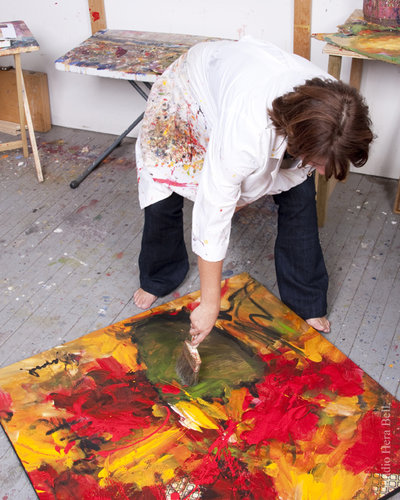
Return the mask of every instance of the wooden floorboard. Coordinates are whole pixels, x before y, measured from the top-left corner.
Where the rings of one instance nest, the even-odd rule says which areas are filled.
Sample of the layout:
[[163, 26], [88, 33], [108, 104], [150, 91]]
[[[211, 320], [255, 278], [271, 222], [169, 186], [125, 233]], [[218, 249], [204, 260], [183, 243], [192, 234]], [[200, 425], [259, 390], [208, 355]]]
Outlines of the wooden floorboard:
[[[127, 139], [75, 190], [68, 186], [116, 138], [110, 135], [53, 127], [50, 132], [38, 135], [37, 140], [45, 177], [45, 183], [36, 182], [33, 158], [24, 159], [20, 150], [0, 154], [0, 264], [2, 272], [0, 279], [0, 366], [5, 366], [141, 312], [132, 304], [132, 295], [138, 284], [137, 260], [140, 243], [143, 215], [138, 205], [133, 139]], [[392, 213], [397, 181], [352, 173], [346, 182], [338, 184], [330, 201], [327, 221], [320, 234], [330, 280], [328, 299], [332, 332], [326, 337], [394, 395], [400, 398], [400, 216]], [[266, 197], [236, 213], [233, 220], [230, 246], [224, 265], [224, 278], [246, 271], [278, 296], [274, 265], [274, 245], [277, 210], [272, 198]], [[34, 499], [35, 494], [4, 433], [0, 431], [0, 497], [9, 500]], [[190, 253], [190, 270], [184, 282], [174, 293], [157, 300], [159, 304], [198, 289], [199, 281], [195, 255]], [[185, 238], [189, 249], [192, 202], [184, 202]]]

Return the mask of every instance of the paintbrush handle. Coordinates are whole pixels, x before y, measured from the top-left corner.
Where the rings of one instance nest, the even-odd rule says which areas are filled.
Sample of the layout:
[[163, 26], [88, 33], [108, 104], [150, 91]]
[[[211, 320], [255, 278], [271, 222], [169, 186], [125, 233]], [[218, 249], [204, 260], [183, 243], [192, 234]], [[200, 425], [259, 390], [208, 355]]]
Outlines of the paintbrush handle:
[[191, 345], [190, 342], [191, 341], [186, 340], [185, 343], [189, 352], [194, 359], [196, 360], [196, 364], [200, 364], [201, 362], [200, 356], [198, 351], [197, 348], [197, 347]]

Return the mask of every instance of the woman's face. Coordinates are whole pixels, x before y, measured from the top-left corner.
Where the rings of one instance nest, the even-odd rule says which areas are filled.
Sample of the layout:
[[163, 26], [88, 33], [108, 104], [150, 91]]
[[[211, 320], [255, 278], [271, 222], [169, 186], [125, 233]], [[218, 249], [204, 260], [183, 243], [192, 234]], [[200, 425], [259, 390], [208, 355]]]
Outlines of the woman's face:
[[325, 174], [325, 164], [321, 162], [316, 161], [313, 161], [309, 162], [309, 165], [313, 167], [319, 174], [324, 176]]
[[[308, 165], [314, 168], [319, 174], [324, 176], [325, 175], [326, 161], [323, 159], [317, 158], [317, 159], [310, 161], [307, 162], [307, 166]], [[300, 158], [302, 161], [303, 162], [304, 161], [304, 157], [300, 156]]]

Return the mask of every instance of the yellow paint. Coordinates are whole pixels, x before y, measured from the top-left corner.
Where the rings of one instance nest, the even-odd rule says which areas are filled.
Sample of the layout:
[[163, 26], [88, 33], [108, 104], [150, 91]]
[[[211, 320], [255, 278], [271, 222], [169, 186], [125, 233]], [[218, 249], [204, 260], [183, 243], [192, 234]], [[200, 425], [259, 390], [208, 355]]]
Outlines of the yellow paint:
[[[160, 475], [167, 482], [174, 477], [175, 468], [179, 465], [180, 460], [185, 460], [191, 455], [185, 446], [180, 444], [184, 435], [181, 429], [173, 428], [166, 431], [157, 433], [143, 442], [141, 442], [132, 448], [117, 451], [112, 454], [104, 461], [103, 468], [98, 475], [100, 479], [100, 485], [104, 487], [108, 485], [110, 479], [127, 483], [134, 483], [140, 489], [146, 486], [154, 485], [156, 481], [156, 477]], [[179, 455], [179, 461], [175, 458]]]
[[361, 415], [360, 413], [354, 413], [354, 415], [351, 415], [346, 418], [341, 420], [337, 428], [337, 434], [339, 439], [343, 441], [347, 441], [351, 439], [354, 435], [357, 429], [357, 425]]
[[246, 388], [242, 388], [233, 390], [232, 391], [229, 397], [229, 400], [226, 406], [226, 411], [232, 418], [235, 422], [240, 422], [242, 417], [243, 411], [243, 406], [244, 400], [248, 392]]
[[400, 37], [388, 35], [384, 36], [367, 38], [359, 37], [354, 42], [354, 47], [359, 48], [371, 53], [377, 53], [382, 52], [387, 54], [391, 52], [400, 52]]
[[350, 416], [360, 412], [358, 397], [354, 396], [355, 397], [338, 397], [334, 400], [327, 403], [325, 407], [325, 410], [328, 416]]
[[367, 474], [354, 475], [339, 466], [327, 466], [322, 459], [322, 454], [320, 459], [310, 467], [309, 462], [299, 460], [299, 456], [294, 457], [289, 450], [284, 448], [278, 443], [272, 443], [270, 449], [270, 459], [278, 466], [278, 472], [274, 478], [274, 485], [278, 492], [280, 498], [298, 500], [343, 500], [343, 498], [353, 498], [356, 493], [361, 489], [367, 477]]
[[167, 415], [167, 411], [165, 406], [161, 404], [157, 403], [152, 406], [152, 413], [155, 417], [160, 418], [165, 418]]
[[304, 355], [308, 358], [315, 362], [320, 362], [324, 358], [328, 359], [336, 363], [339, 363], [345, 360], [346, 356], [334, 346], [325, 340], [323, 336], [313, 330], [305, 334], [300, 338], [304, 343]]
[[[15, 445], [15, 449], [28, 472], [40, 467], [43, 462], [51, 463], [55, 467], [57, 462], [62, 463], [68, 467], [73, 461], [84, 458], [82, 452], [76, 447], [72, 447], [65, 455], [65, 447], [69, 442], [62, 439], [62, 435], [67, 436], [67, 431], [62, 431], [54, 432], [55, 436], [51, 435], [46, 436], [47, 427], [43, 425], [34, 429], [26, 429], [25, 432], [21, 432]], [[47, 440], [43, 439], [45, 435]]]
[[179, 414], [183, 416], [186, 423], [190, 425], [193, 424], [190, 428], [196, 428], [196, 430], [201, 430], [201, 428], [210, 429], [218, 429], [218, 427], [213, 420], [209, 417], [195, 404], [191, 402], [187, 401], [179, 401], [173, 408], [177, 410]]
[[264, 467], [264, 472], [268, 475], [272, 477], [277, 477], [279, 470], [278, 466], [276, 463], [272, 463]]
[[195, 399], [197, 402], [202, 408], [206, 414], [212, 418], [214, 418], [220, 420], [227, 420], [228, 418], [224, 406], [217, 402], [210, 403], [200, 398]]
[[137, 354], [138, 352], [136, 346], [124, 342], [120, 342], [114, 349], [112, 352], [112, 356], [122, 365], [129, 368], [129, 370], [134, 371], [138, 371]]
[[342, 500], [345, 498], [353, 498], [364, 482], [365, 477], [363, 475], [355, 476], [343, 469], [335, 471], [325, 467], [325, 472], [319, 481], [314, 475], [305, 473], [296, 474], [293, 470], [291, 474], [295, 492], [295, 497], [304, 500]]

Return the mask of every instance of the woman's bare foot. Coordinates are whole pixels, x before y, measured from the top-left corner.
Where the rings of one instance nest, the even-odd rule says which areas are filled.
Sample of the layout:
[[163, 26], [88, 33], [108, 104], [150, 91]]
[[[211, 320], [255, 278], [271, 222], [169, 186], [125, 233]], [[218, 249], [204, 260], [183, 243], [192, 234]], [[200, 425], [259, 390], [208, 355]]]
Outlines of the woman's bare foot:
[[325, 333], [329, 333], [330, 331], [330, 323], [328, 319], [324, 316], [325, 317], [307, 319], [306, 322], [316, 330]]
[[152, 304], [153, 304], [158, 297], [145, 291], [141, 288], [139, 288], [134, 294], [133, 299], [134, 297], [134, 302], [136, 306], [142, 309], [146, 309], [150, 308]]

